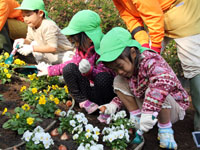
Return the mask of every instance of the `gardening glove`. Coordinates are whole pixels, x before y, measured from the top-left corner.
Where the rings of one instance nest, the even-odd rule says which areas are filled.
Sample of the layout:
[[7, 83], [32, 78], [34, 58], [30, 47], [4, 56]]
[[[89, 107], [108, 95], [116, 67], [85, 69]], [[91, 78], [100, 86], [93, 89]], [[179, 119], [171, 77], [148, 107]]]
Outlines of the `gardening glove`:
[[33, 47], [34, 46], [25, 44], [21, 47], [23, 48], [18, 49], [18, 52], [22, 55], [26, 56], [33, 52]]
[[50, 65], [43, 62], [42, 62], [37, 65], [36, 66], [38, 70], [38, 72], [37, 76], [44, 76], [48, 75], [48, 68]]
[[[109, 115], [113, 114], [118, 110], [119, 110], [122, 104], [120, 99], [118, 97], [114, 97], [110, 103], [103, 105], [102, 105], [98, 107], [100, 109], [100, 113], [108, 114]], [[102, 107], [104, 109], [105, 107], [105, 110], [102, 110]]]
[[155, 112], [150, 114], [142, 113], [140, 120], [140, 130], [143, 132], [147, 132], [151, 129], [152, 129], [155, 124], [156, 124], [158, 119], [156, 118], [158, 114], [159, 113]]
[[91, 67], [91, 66], [88, 60], [84, 59], [82, 59], [79, 64], [79, 70], [82, 74], [87, 73], [90, 71]]
[[22, 38], [14, 40], [13, 48], [14, 50], [17, 46], [18, 44], [20, 49], [22, 46], [23, 48], [24, 41], [24, 40], [25, 39]]

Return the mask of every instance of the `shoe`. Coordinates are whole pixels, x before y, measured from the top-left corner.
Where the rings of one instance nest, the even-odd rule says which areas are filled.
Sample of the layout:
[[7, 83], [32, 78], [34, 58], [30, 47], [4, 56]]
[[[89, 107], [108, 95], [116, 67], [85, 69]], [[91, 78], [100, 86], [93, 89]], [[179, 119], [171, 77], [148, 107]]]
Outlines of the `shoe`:
[[158, 135], [158, 140], [160, 140], [160, 145], [159, 145], [161, 148], [172, 149], [176, 150], [177, 148], [177, 144], [175, 140], [174, 139], [174, 133], [172, 129], [173, 128], [159, 128]]
[[80, 103], [79, 104], [80, 108], [84, 108], [88, 114], [92, 114], [94, 112], [98, 109], [98, 105], [88, 100], [85, 101]]
[[96, 118], [102, 123], [107, 123], [107, 119], [111, 117], [110, 116], [109, 114], [101, 114]]

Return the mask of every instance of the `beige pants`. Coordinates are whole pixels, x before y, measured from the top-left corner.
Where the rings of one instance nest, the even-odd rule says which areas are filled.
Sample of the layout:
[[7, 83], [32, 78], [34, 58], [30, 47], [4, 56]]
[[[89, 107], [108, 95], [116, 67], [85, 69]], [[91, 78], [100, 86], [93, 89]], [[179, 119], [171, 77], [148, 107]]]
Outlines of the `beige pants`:
[[19, 21], [15, 19], [8, 19], [7, 22], [8, 22], [9, 34], [10, 38], [13, 40], [20, 38], [26, 38], [27, 30], [27, 24], [23, 22]]
[[[174, 123], [178, 121], [179, 120], [183, 120], [185, 115], [185, 110], [183, 110], [180, 106], [174, 99], [171, 95], [168, 95], [166, 98], [165, 102], [163, 103], [162, 108], [168, 108], [172, 110], [170, 111], [171, 115], [170, 118], [172, 123]], [[130, 89], [129, 84], [126, 78], [124, 78], [118, 75], [118, 76], [115, 77], [113, 87], [114, 85], [114, 89], [115, 91], [117, 90], [124, 94], [125, 95], [134, 97]], [[137, 102], [139, 108], [141, 109], [142, 107], [143, 100], [139, 99], [136, 98], [136, 102]], [[147, 92], [150, 90], [148, 89], [145, 91]]]
[[[195, 35], [182, 38], [174, 39], [177, 45], [177, 53], [179, 60], [180, 58], [182, 69], [183, 69], [184, 77], [189, 79], [192, 78], [197, 75], [200, 74], [200, 34]], [[162, 50], [164, 50], [165, 46], [173, 39], [166, 37], [165, 37], [162, 43]]]

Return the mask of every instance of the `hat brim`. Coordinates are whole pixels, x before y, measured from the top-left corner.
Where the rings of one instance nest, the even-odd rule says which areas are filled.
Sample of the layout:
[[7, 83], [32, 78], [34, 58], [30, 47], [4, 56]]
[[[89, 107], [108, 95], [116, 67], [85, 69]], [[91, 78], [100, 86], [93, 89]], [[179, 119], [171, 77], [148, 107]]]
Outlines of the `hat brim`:
[[72, 35], [80, 33], [82, 31], [79, 31], [72, 29], [68, 27], [67, 27], [61, 30], [61, 32], [62, 34], [67, 35]]
[[32, 11], [36, 9], [31, 8], [29, 8], [21, 6], [13, 9], [20, 10], [31, 10]]
[[97, 65], [99, 62], [111, 62], [117, 59], [122, 53], [126, 47], [132, 47], [130, 46], [135, 47], [136, 47], [140, 50], [141, 54], [143, 51], [150, 49], [149, 48], [141, 47], [142, 46], [138, 43], [139, 44], [135, 43], [132, 39], [128, 41], [127, 45], [116, 49], [111, 50], [113, 51], [105, 50], [103, 51], [107, 51], [107, 53], [101, 54], [100, 53], [100, 57], [97, 61]]

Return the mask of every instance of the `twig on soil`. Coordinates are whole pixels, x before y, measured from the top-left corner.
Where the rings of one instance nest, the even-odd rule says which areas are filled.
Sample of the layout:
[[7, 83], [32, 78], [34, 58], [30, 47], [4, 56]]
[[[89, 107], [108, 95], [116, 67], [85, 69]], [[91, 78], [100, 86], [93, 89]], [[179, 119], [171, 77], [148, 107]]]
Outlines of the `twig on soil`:
[[[14, 146], [4, 149], [5, 150], [13, 150], [13, 149], [21, 146], [26, 143], [24, 141]], [[47, 131], [58, 121], [55, 120], [45, 128], [45, 131]]]

